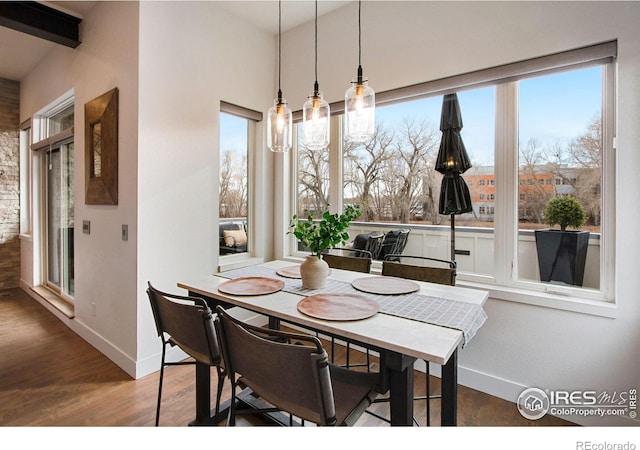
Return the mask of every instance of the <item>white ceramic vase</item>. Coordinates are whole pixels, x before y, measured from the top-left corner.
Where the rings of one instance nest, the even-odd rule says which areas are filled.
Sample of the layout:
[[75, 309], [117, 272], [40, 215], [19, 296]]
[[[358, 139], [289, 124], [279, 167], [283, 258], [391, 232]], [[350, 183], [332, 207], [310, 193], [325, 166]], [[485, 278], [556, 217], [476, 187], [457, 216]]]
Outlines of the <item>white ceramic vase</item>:
[[322, 259], [317, 257], [317, 255], [310, 255], [300, 264], [300, 272], [302, 283], [302, 287], [308, 289], [316, 289], [325, 288], [329, 271], [329, 265]]

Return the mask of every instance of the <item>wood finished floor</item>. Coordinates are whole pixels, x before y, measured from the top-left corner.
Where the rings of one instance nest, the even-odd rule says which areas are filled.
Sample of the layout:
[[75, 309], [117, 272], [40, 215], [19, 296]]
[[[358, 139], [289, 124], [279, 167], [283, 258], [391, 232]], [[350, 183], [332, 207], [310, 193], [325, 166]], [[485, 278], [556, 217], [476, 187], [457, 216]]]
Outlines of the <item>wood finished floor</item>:
[[[158, 376], [156, 372], [135, 381], [102, 354], [68, 328], [54, 316], [20, 289], [0, 290], [0, 426], [154, 426]], [[459, 386], [458, 426], [560, 426], [573, 424], [548, 415], [537, 421], [526, 420], [518, 412], [514, 404], [469, 388]], [[162, 409], [160, 426], [184, 426], [195, 417], [194, 367], [171, 367], [166, 370]], [[358, 422], [357, 426], [389, 426], [384, 422], [366, 413]], [[415, 394], [424, 394], [424, 373], [415, 372]], [[422, 425], [425, 421], [424, 401], [414, 402], [415, 413]], [[432, 401], [432, 425], [439, 426], [439, 401]], [[239, 425], [265, 425], [260, 420], [239, 420]], [[433, 393], [439, 393], [439, 379], [432, 378]], [[388, 410], [388, 405], [378, 404], [373, 407], [383, 414]], [[336, 350], [336, 358], [343, 361], [344, 352], [340, 346], [340, 353]], [[357, 361], [362, 355], [352, 350], [351, 359]], [[223, 400], [229, 399], [228, 383], [223, 393]], [[215, 392], [215, 374], [212, 378], [212, 392]]]

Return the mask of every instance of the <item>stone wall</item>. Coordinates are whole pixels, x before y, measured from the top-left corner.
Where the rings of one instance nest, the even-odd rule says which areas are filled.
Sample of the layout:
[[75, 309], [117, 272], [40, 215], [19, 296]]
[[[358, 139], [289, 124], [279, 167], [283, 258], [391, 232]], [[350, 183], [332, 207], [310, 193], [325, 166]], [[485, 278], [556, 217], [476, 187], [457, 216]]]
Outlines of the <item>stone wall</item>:
[[19, 82], [0, 78], [0, 289], [19, 287], [20, 269], [20, 254], [19, 231], [20, 226], [19, 187], [19, 157], [20, 153], [19, 138]]

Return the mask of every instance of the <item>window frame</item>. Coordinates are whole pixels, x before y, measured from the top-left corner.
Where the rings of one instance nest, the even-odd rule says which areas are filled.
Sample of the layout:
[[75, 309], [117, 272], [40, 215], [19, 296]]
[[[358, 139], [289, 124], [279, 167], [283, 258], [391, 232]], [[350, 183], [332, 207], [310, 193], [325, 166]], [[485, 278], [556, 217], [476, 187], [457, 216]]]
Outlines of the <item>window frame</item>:
[[[495, 277], [459, 273], [458, 285], [488, 289], [492, 298], [609, 317], [616, 317], [615, 288], [615, 148], [616, 123], [615, 110], [617, 41], [614, 40], [567, 51], [433, 81], [377, 93], [377, 106], [434, 96], [492, 85], [496, 87], [495, 174], [495, 193], [511, 193], [511, 195], [495, 195], [494, 241], [502, 244], [494, 245]], [[602, 111], [603, 134], [601, 251], [600, 264], [600, 289], [596, 291], [584, 288], [549, 285], [536, 281], [519, 281], [517, 272], [518, 206], [518, 102], [517, 81], [521, 79], [583, 68], [602, 65], [603, 100]], [[330, 148], [330, 180], [342, 180], [340, 117], [334, 117]], [[297, 180], [295, 174], [297, 166], [297, 152], [293, 150], [290, 163], [292, 168], [289, 218], [294, 213], [296, 205]], [[342, 200], [338, 190], [339, 183], [332, 182], [329, 189], [332, 212], [342, 210]], [[295, 248], [295, 238], [289, 237], [285, 254], [296, 257], [304, 256]], [[331, 107], [333, 117], [342, 114], [344, 102], [335, 102]], [[301, 112], [297, 111], [294, 115], [294, 121], [299, 121]]]
[[[46, 288], [73, 308], [74, 296], [49, 281], [48, 264], [49, 255], [48, 244], [47, 212], [48, 206], [47, 183], [47, 161], [51, 151], [74, 143], [74, 125], [55, 134], [51, 134], [50, 118], [71, 107], [75, 107], [75, 98], [74, 91], [70, 90], [55, 101], [34, 114], [31, 131], [31, 137], [32, 141], [38, 138], [37, 142], [31, 142], [30, 149], [33, 157], [31, 185], [32, 199], [32, 231], [34, 239], [34, 267], [38, 268], [34, 272], [34, 280], [37, 285]], [[74, 179], [73, 191], [75, 191], [75, 173], [73, 173]], [[60, 266], [64, 266], [62, 260]], [[75, 284], [75, 272], [73, 278]]]
[[31, 147], [32, 139], [32, 125], [31, 118], [20, 124], [20, 233], [21, 239], [24, 238], [30, 239], [32, 234], [32, 219], [33, 215], [32, 210], [32, 192], [31, 187], [33, 182], [32, 157]]
[[[224, 101], [220, 101], [220, 105], [219, 114], [223, 113], [241, 118], [247, 120], [247, 231], [247, 251], [242, 253], [221, 255], [219, 252], [219, 246], [216, 253], [218, 256], [218, 270], [225, 270], [238, 264], [242, 265], [256, 258], [257, 250], [255, 243], [257, 238], [256, 233], [257, 228], [255, 222], [255, 217], [257, 217], [256, 192], [256, 188], [257, 184], [255, 175], [256, 167], [257, 131], [258, 125], [263, 119], [262, 113], [245, 107], [240, 106]], [[222, 219], [220, 218], [219, 205], [220, 200], [218, 197], [218, 211], [215, 213], [219, 224]], [[219, 191], [219, 176], [216, 185]], [[218, 148], [218, 159], [220, 154], [220, 148]], [[218, 131], [218, 139], [220, 136], [220, 128]], [[220, 159], [217, 167], [220, 167]]]

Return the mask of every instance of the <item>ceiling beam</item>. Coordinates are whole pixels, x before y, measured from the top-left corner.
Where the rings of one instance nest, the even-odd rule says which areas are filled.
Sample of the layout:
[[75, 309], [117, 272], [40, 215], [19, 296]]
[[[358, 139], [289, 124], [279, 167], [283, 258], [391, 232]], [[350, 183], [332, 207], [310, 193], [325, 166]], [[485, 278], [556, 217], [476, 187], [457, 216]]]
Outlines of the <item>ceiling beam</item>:
[[62, 12], [34, 1], [0, 1], [0, 25], [66, 46], [75, 48], [80, 44], [79, 35], [79, 25], [82, 19]]

